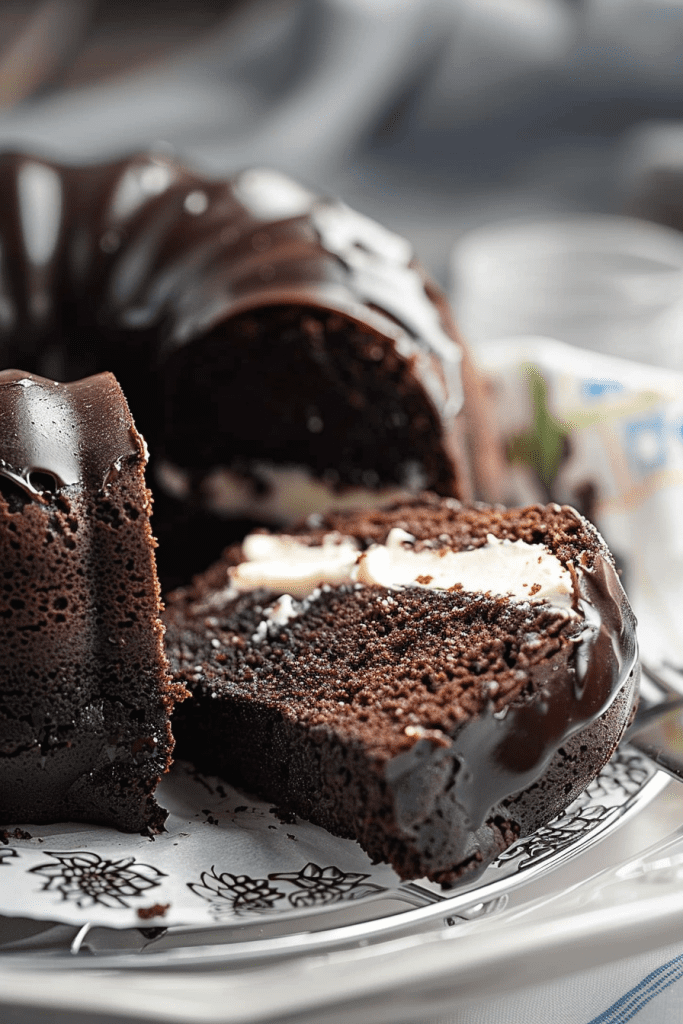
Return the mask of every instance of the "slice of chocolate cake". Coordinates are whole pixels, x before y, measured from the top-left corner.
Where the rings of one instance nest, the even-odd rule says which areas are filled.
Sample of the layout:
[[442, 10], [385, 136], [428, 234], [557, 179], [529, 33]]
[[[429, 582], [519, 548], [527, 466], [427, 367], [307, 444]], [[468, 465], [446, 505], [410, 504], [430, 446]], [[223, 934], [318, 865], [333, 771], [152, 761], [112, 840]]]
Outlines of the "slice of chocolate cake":
[[253, 533], [190, 587], [171, 596], [166, 614], [167, 647], [177, 681], [187, 684], [195, 698], [180, 707], [175, 727], [180, 755], [343, 837], [355, 838], [375, 861], [389, 861], [402, 878], [427, 877], [445, 884], [476, 875], [508, 845], [552, 819], [579, 794], [611, 756], [633, 712], [638, 682], [634, 621], [610, 555], [594, 528], [571, 508], [554, 505], [507, 510], [426, 495], [383, 512], [330, 515], [286, 535]]
[[149, 519], [151, 500], [143, 478], [147, 452], [114, 376], [106, 374], [63, 385], [17, 370], [0, 372], [0, 610], [2, 654], [0, 661], [0, 822], [38, 823], [74, 820], [111, 824], [128, 831], [160, 829], [167, 814], [154, 801], [154, 788], [169, 765], [173, 744], [169, 721], [170, 709], [183, 690], [171, 682], [163, 649], [163, 630]]

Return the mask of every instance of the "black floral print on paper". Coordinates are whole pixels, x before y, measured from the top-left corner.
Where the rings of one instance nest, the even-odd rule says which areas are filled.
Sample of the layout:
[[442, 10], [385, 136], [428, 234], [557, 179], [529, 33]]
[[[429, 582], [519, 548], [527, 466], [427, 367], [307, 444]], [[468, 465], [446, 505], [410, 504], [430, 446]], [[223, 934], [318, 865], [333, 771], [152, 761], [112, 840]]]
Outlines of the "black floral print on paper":
[[384, 887], [364, 881], [371, 876], [367, 874], [351, 872], [344, 872], [335, 866], [321, 867], [310, 861], [298, 872], [269, 873], [269, 879], [289, 882], [297, 889], [287, 897], [291, 905], [298, 908], [308, 907], [347, 900], [356, 900], [377, 892], [384, 891]]
[[500, 855], [494, 863], [501, 865], [506, 862], [517, 861], [517, 871], [525, 868], [529, 863], [547, 858], [561, 852], [581, 840], [599, 826], [605, 825], [609, 820], [620, 816], [654, 773], [653, 769], [640, 754], [626, 747], [620, 747], [589, 786], [557, 819], [511, 847]]
[[619, 812], [614, 808], [597, 805], [579, 809], [561, 816], [549, 825], [541, 828], [525, 839], [516, 843], [497, 858], [496, 864], [514, 860], [518, 861], [518, 871], [525, 867], [530, 863], [536, 862], [556, 854], [573, 845], [585, 835], [590, 833], [598, 825], [603, 823], [607, 817], [615, 815]]
[[[235, 875], [229, 872], [218, 873], [215, 867], [202, 873], [199, 883], [191, 882], [187, 883], [191, 891], [208, 902], [214, 918], [228, 914], [260, 913], [283, 909], [287, 906], [299, 909], [349, 900], [356, 900], [375, 893], [385, 891], [384, 887], [366, 882], [368, 874], [345, 872], [335, 866], [321, 867], [313, 863], [309, 863], [297, 872], [270, 873], [267, 878], [253, 878], [247, 875]], [[294, 891], [286, 892], [270, 884], [275, 881], [283, 881]], [[286, 899], [286, 905], [279, 902]]]
[[48, 879], [42, 886], [43, 891], [59, 892], [63, 901], [75, 902], [79, 908], [97, 905], [112, 908], [127, 908], [130, 900], [140, 896], [148, 890], [159, 886], [165, 874], [150, 865], [136, 862], [134, 857], [126, 857], [119, 860], [110, 860], [88, 851], [77, 851], [70, 853], [47, 853], [57, 862], [41, 864], [29, 870]]
[[283, 893], [269, 885], [268, 879], [254, 879], [247, 875], [234, 875], [228, 872], [218, 873], [213, 865], [211, 870], [202, 872], [199, 883], [187, 883], [191, 891], [209, 902], [213, 913], [218, 916], [229, 912], [236, 913], [247, 911], [258, 911], [271, 910], [276, 902], [284, 897]]
[[15, 848], [7, 847], [0, 847], [0, 867], [5, 866], [10, 859], [19, 857], [19, 852]]
[[638, 794], [653, 772], [651, 768], [641, 755], [627, 748], [620, 747], [588, 788], [588, 794], [592, 797], [628, 798]]

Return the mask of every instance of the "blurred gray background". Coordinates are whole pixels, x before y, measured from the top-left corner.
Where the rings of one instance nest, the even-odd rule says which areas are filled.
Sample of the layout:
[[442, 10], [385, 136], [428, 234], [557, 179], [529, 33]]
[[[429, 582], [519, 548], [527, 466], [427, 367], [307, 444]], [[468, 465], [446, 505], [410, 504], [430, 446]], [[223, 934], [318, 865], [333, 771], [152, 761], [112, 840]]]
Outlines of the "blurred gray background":
[[657, 168], [683, 165], [683, 60], [683, 2], [644, 0], [186, 0], [105, 3], [87, 0], [5, 0], [0, 6], [0, 147], [24, 149], [74, 162], [97, 160], [151, 146], [175, 151], [180, 157], [219, 175], [250, 164], [269, 164], [291, 172], [317, 189], [333, 192], [408, 237], [435, 274], [446, 283], [449, 249], [463, 230], [503, 218], [577, 210], [618, 212], [632, 206]]

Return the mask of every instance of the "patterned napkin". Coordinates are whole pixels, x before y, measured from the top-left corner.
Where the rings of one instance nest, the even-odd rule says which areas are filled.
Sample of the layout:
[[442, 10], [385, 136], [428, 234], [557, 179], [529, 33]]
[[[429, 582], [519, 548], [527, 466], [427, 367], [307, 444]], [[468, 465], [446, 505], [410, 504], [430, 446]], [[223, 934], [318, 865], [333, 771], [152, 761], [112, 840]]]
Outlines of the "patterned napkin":
[[511, 1024], [545, 1022], [556, 1024], [626, 1024], [636, 1018], [637, 1024], [680, 1024], [683, 1016], [683, 945], [679, 943], [661, 950], [654, 950], [604, 966], [569, 974], [561, 979], [528, 987], [496, 998], [489, 997], [459, 1000], [452, 1012], [423, 1024]]
[[482, 343], [477, 348], [477, 359], [492, 382], [496, 410], [511, 464], [512, 498], [519, 503], [553, 500], [573, 505], [594, 521], [608, 542], [622, 570], [622, 580], [638, 618], [641, 649], [650, 660], [683, 664], [683, 533], [680, 526], [683, 515], [683, 374], [580, 349], [551, 339], [521, 337]]

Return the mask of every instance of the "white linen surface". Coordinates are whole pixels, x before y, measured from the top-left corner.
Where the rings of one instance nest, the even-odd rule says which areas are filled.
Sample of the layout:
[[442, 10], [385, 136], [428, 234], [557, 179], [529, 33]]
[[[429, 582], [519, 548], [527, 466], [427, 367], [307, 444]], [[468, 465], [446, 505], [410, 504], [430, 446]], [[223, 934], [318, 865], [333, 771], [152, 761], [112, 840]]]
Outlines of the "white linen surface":
[[549, 983], [525, 988], [511, 995], [490, 999], [464, 999], [450, 1014], [431, 1019], [430, 1024], [513, 1024], [543, 1022], [555, 1024], [625, 1024], [635, 1018], [638, 1024], [673, 1024], [680, 1021], [683, 1003], [683, 942], [602, 967], [573, 974]]

